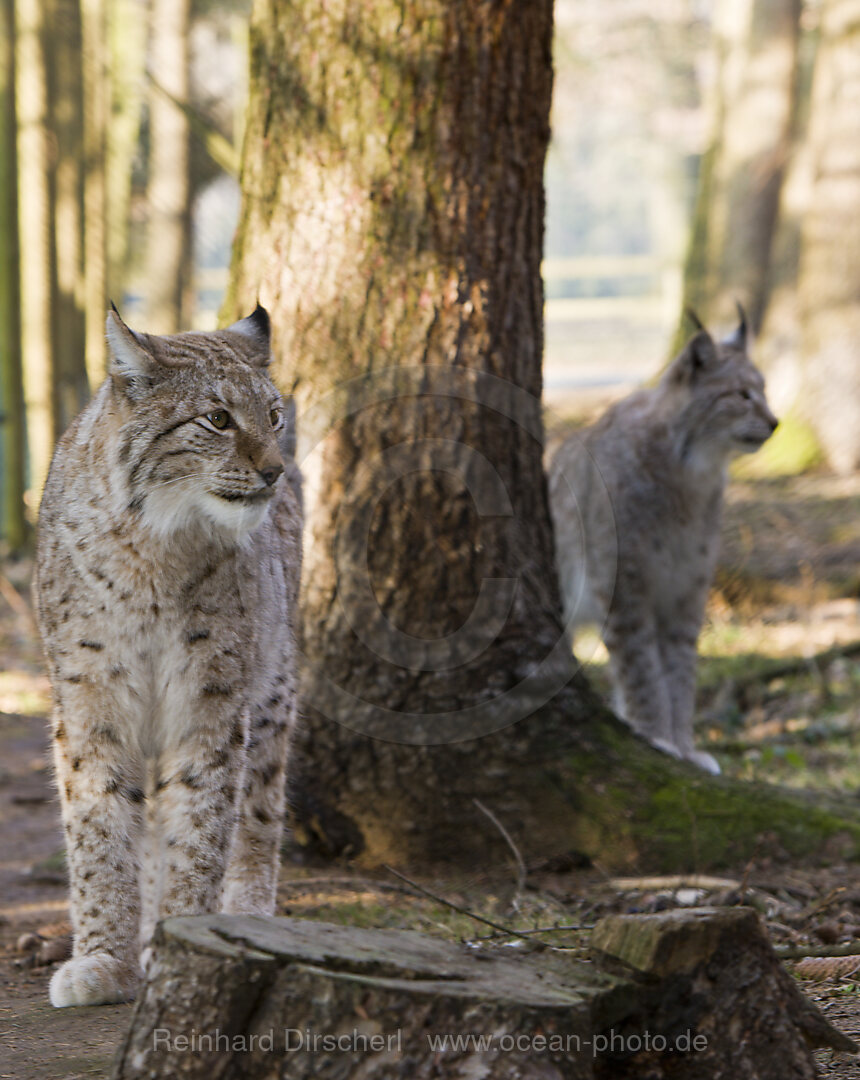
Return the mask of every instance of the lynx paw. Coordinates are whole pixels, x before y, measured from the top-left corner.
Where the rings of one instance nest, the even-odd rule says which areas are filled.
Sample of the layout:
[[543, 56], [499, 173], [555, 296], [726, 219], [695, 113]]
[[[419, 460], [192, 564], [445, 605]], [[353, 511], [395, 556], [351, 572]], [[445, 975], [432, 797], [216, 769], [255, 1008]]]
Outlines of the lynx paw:
[[134, 996], [138, 980], [138, 973], [106, 952], [98, 952], [74, 958], [63, 964], [52, 977], [50, 985], [50, 998], [52, 1005], [58, 1008], [72, 1006], [106, 1004], [126, 1001]]
[[693, 750], [684, 755], [687, 760], [712, 775], [721, 775], [721, 770], [720, 765], [714, 757], [705, 751], [701, 751]]

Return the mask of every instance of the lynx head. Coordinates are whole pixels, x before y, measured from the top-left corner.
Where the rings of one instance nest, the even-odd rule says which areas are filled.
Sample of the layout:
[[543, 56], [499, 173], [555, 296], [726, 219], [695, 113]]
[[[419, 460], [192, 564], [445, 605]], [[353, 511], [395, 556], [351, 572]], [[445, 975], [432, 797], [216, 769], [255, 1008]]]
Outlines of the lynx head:
[[682, 418], [684, 453], [694, 448], [716, 458], [728, 458], [757, 450], [772, 434], [778, 423], [766, 401], [763, 377], [747, 355], [748, 337], [746, 319], [742, 308], [738, 305], [740, 320], [735, 332], [717, 343], [696, 318], [698, 330], [664, 374], [659, 387], [675, 413]]
[[196, 524], [237, 539], [261, 523], [284, 469], [284, 455], [291, 442], [292, 415], [269, 377], [269, 318], [259, 304], [254, 313], [222, 331], [158, 336], [135, 332], [125, 325], [114, 308], [107, 316], [110, 391], [120, 423], [118, 461], [123, 473], [129, 509], [140, 513], [146, 525], [164, 538]]

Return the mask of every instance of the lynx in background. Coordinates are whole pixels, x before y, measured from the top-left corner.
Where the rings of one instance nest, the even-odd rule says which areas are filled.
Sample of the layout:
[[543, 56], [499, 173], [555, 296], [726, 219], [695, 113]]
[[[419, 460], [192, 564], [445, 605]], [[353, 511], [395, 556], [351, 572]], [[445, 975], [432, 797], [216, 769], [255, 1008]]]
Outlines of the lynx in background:
[[735, 456], [756, 451], [778, 426], [765, 398], [763, 377], [748, 358], [746, 322], [741, 311], [741, 323], [733, 335], [718, 345], [702, 327], [671, 365], [655, 388], [638, 391], [612, 407], [595, 426], [566, 439], [553, 458], [549, 474], [550, 503], [555, 528], [557, 557], [566, 621], [572, 630], [586, 623], [597, 623], [608, 649], [616, 712], [656, 746], [716, 774], [720, 767], [710, 754], [694, 749], [693, 732], [697, 641], [718, 552], [721, 510], [728, 462]]
[[261, 308], [225, 331], [160, 337], [131, 332], [114, 312], [108, 316], [109, 377], [57, 446], [40, 510], [34, 597], [54, 691], [53, 748], [67, 846], [75, 952], [51, 979], [51, 1001], [56, 1007], [114, 1002], [133, 996], [140, 972], [139, 959], [157, 920], [171, 914], [215, 911], [270, 914], [274, 907], [283, 812], [287, 745], [295, 708], [293, 624], [301, 559], [301, 505], [292, 416], [269, 378], [269, 319]]

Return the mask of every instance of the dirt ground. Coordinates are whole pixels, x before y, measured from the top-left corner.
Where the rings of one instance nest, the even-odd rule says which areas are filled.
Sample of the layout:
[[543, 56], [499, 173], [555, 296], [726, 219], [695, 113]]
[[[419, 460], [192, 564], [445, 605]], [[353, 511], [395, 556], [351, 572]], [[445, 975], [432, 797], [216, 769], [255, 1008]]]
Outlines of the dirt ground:
[[[860, 795], [860, 479], [844, 480], [821, 474], [780, 481], [746, 480], [732, 484], [724, 529], [724, 554], [701, 643], [699, 734], [729, 774]], [[27, 564], [2, 566], [0, 598], [0, 1076], [22, 1080], [66, 1080], [108, 1076], [113, 1053], [129, 1021], [131, 1005], [55, 1011], [48, 1003], [47, 985], [68, 940], [62, 837], [47, 755], [48, 690], [26, 605]], [[598, 866], [532, 865], [522, 889], [512, 866], [486, 868], [469, 880], [423, 882], [435, 893], [519, 930], [543, 928], [542, 938], [570, 948], [585, 948], [589, 927], [605, 913], [659, 910], [688, 904], [752, 904], [761, 912], [775, 947], [807, 953], [860, 943], [860, 865], [833, 861], [824, 865], [795, 865], [766, 836], [752, 863], [724, 870], [714, 882], [611, 878]], [[282, 872], [280, 912], [368, 926], [405, 927], [458, 939], [485, 938], [488, 929], [386, 876], [357, 875], [347, 867], [318, 869], [288, 863]], [[836, 1026], [860, 1042], [860, 958], [785, 959], [803, 987]], [[820, 1052], [820, 1074], [833, 1080], [860, 1080], [860, 1058]], [[604, 678], [599, 648], [589, 671], [599, 685]]]

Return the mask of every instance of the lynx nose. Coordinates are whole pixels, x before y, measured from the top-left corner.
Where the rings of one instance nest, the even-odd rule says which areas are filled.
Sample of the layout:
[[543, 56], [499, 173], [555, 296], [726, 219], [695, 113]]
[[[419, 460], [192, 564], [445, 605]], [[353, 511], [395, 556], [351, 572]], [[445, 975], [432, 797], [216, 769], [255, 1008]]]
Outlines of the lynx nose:
[[259, 470], [259, 474], [265, 482], [267, 486], [271, 487], [277, 480], [283, 472], [283, 467], [279, 464], [267, 466]]

